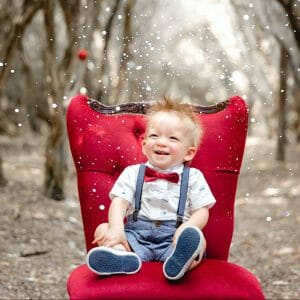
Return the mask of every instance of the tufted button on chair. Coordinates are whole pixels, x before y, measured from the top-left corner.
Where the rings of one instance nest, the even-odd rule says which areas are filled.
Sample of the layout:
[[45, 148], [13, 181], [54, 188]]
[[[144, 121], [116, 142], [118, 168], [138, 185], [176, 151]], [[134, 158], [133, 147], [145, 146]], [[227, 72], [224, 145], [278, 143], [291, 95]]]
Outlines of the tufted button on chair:
[[[264, 299], [263, 292], [257, 279], [252, 273], [241, 266], [227, 261], [233, 232], [234, 218], [234, 203], [239, 173], [244, 150], [248, 120], [248, 110], [243, 100], [237, 96], [213, 106], [193, 106], [199, 113], [199, 118], [204, 128], [204, 135], [199, 150], [191, 165], [202, 170], [217, 201], [215, 205], [210, 211], [209, 221], [204, 230], [207, 241], [207, 258], [195, 269], [189, 272], [178, 282], [167, 282], [162, 272], [162, 262], [144, 262], [140, 271], [132, 275], [99, 276], [93, 273], [83, 264], [74, 269], [68, 278], [67, 287], [70, 299], [160, 299], [244, 299], [255, 300]], [[107, 222], [107, 215], [110, 202], [108, 194], [119, 173], [128, 165], [145, 162], [141, 149], [141, 143], [145, 129], [145, 119], [144, 114], [148, 103], [132, 103], [111, 107], [105, 106], [80, 94], [73, 98], [67, 110], [67, 124], [70, 146], [77, 172], [78, 190], [87, 251], [93, 247], [92, 243], [94, 230], [101, 222]]]

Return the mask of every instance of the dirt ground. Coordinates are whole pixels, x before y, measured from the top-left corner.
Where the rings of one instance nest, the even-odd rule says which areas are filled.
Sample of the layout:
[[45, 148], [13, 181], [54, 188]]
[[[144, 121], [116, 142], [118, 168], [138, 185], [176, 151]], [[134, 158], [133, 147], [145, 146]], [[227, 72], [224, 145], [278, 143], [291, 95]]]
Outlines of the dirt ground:
[[[5, 173], [8, 180], [8, 186], [0, 188], [0, 251], [1, 255], [0, 268], [0, 299], [67, 299], [66, 278], [73, 268], [84, 262], [85, 250], [74, 174], [68, 175], [67, 186], [67, 199], [59, 202], [43, 197], [41, 193], [43, 178], [43, 161], [44, 141], [41, 137], [26, 136], [15, 138], [0, 136], [0, 142]], [[230, 261], [241, 265], [252, 271], [260, 280], [267, 299], [300, 299], [300, 232], [300, 201], [300, 146], [289, 146], [287, 150], [287, 162], [279, 163], [274, 160], [274, 147], [273, 142], [249, 137], [240, 179], [236, 203], [236, 218], [235, 231], [231, 249]]]

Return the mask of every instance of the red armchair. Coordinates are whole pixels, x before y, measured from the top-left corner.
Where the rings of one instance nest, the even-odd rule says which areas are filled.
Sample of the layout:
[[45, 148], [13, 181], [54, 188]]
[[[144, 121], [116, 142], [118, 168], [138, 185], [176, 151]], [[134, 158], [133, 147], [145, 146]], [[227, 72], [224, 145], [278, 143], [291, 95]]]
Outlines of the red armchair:
[[[162, 263], [156, 262], [144, 262], [140, 271], [133, 275], [98, 276], [90, 271], [85, 264], [77, 267], [69, 276], [67, 286], [70, 299], [185, 299], [265, 299], [258, 281], [252, 273], [240, 266], [227, 261], [233, 232], [234, 218], [234, 203], [238, 177], [243, 155], [247, 130], [248, 110], [243, 100], [236, 96], [214, 106], [195, 106], [205, 131], [203, 139], [192, 166], [202, 170], [217, 200], [216, 205], [211, 209], [209, 222], [204, 230], [207, 241], [207, 257], [199, 267], [187, 273], [185, 277], [177, 282], [168, 282], [162, 274]], [[146, 161], [141, 151], [141, 142], [145, 128], [145, 120], [143, 114], [148, 103], [124, 104], [114, 107], [107, 107], [82, 95], [78, 95], [72, 99], [67, 111], [67, 123], [70, 146], [77, 172], [78, 188], [87, 251], [94, 246], [91, 244], [96, 226], [102, 222], [106, 222], [109, 204], [108, 193], [116, 179], [125, 166]]]

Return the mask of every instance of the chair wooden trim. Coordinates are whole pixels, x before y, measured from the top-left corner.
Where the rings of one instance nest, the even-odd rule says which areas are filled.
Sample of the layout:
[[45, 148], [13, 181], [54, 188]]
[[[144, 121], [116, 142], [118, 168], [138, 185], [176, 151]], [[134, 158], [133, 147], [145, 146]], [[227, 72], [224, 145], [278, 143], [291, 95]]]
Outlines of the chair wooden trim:
[[[100, 101], [93, 99], [89, 98], [88, 101], [89, 106], [94, 110], [102, 114], [112, 115], [125, 113], [130, 114], [146, 114], [147, 110], [151, 104], [151, 102], [132, 102], [116, 105], [111, 106], [102, 104]], [[213, 105], [199, 105], [191, 104], [191, 105], [196, 113], [210, 114], [222, 111], [227, 107], [230, 101], [226, 100], [217, 103]]]

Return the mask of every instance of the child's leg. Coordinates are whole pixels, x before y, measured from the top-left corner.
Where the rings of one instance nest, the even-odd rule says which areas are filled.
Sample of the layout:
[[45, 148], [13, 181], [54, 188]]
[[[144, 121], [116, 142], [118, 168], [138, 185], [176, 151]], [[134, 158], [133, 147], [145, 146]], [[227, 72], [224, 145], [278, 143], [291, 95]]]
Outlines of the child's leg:
[[91, 249], [88, 253], [86, 258], [86, 262], [89, 269], [93, 272], [99, 275], [126, 274], [133, 274], [139, 271], [142, 264], [140, 259], [135, 253], [122, 250], [119, 250], [103, 246], [99, 246], [101, 247], [96, 247]]
[[141, 265], [141, 261], [139, 257], [134, 253], [128, 252], [122, 244], [117, 245], [112, 248], [101, 246], [101, 241], [98, 241], [98, 238], [102, 236], [108, 229], [108, 223], [101, 223], [96, 229], [94, 235], [94, 239], [93, 243], [97, 243], [99, 247], [92, 248], [88, 253], [86, 259], [87, 265], [91, 271], [99, 275], [124, 274], [133, 274], [139, 271]]
[[206, 249], [206, 241], [204, 235], [202, 235], [203, 243], [201, 246], [201, 249], [198, 257], [196, 257], [196, 258], [189, 267], [188, 270], [190, 270], [198, 266], [201, 262]]
[[178, 280], [189, 270], [196, 267], [201, 261], [206, 246], [206, 242], [203, 234], [201, 230], [194, 226], [188, 226], [190, 227], [185, 227], [178, 237], [176, 246], [170, 256], [165, 261], [163, 266], [163, 270], [165, 277], [171, 280]]

